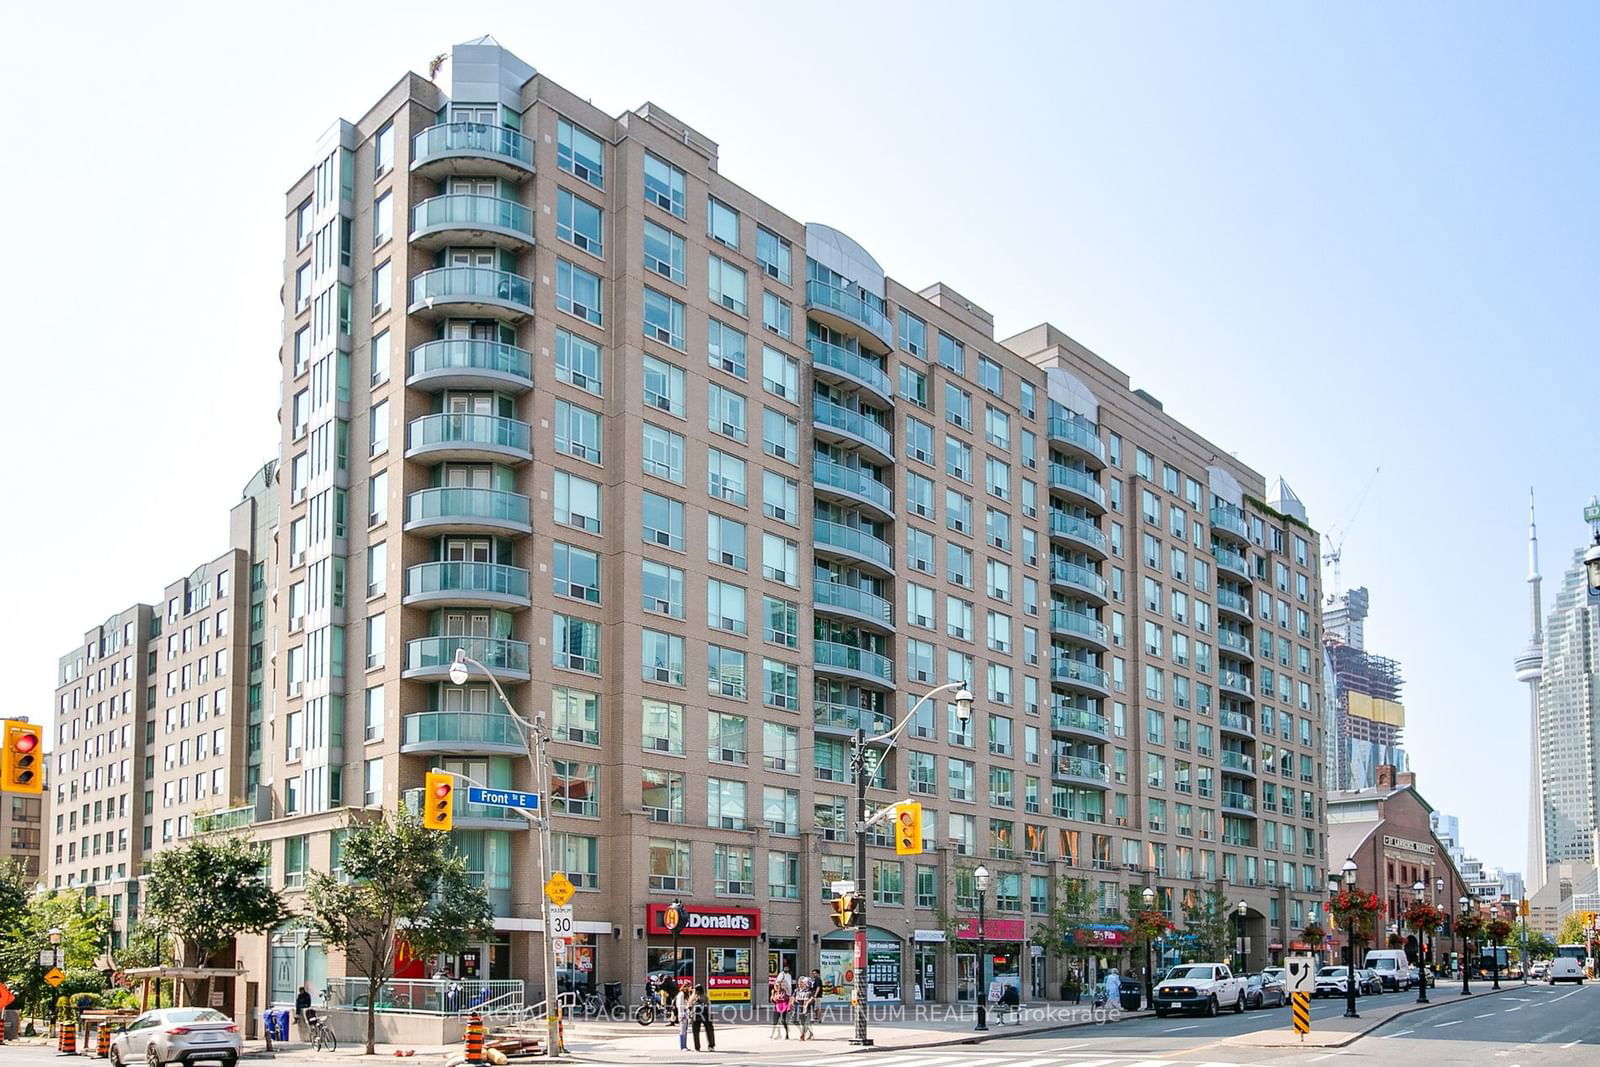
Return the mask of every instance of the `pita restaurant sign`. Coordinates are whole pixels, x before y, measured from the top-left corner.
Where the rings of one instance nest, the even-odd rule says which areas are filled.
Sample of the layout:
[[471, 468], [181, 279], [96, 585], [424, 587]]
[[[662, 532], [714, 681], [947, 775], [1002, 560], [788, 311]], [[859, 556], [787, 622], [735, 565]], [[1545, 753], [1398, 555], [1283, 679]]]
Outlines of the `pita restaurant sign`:
[[[683, 936], [702, 936], [751, 938], [759, 936], [761, 929], [761, 912], [757, 909], [704, 907], [690, 905], [683, 908], [687, 920], [678, 932]], [[647, 933], [656, 936], [669, 936], [674, 933], [667, 914], [673, 905], [665, 903], [647, 904]]]

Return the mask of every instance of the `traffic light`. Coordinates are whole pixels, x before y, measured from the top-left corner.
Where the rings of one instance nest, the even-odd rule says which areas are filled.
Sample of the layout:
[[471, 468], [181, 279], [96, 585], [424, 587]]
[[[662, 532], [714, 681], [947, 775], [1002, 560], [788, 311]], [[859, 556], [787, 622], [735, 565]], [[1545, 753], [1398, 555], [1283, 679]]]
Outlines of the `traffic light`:
[[922, 807], [920, 803], [912, 801], [897, 805], [894, 818], [895, 824], [895, 850], [897, 855], [917, 855], [922, 853]]
[[42, 726], [20, 721], [6, 720], [0, 723], [0, 730], [3, 734], [3, 747], [0, 751], [0, 791], [36, 794], [43, 793], [43, 771]]
[[832, 918], [835, 925], [840, 928], [846, 928], [854, 926], [856, 906], [854, 893], [842, 893], [836, 895], [832, 901]]
[[442, 771], [428, 771], [425, 778], [422, 821], [426, 828], [448, 832], [453, 826], [453, 803], [454, 785], [452, 775]]

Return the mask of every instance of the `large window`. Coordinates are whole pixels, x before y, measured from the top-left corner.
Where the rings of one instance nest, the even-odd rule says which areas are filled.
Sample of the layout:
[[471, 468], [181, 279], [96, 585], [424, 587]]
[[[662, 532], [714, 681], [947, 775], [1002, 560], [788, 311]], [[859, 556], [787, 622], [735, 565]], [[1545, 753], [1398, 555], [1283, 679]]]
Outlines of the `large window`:
[[686, 893], [691, 890], [691, 851], [690, 842], [652, 838], [649, 842], [648, 871], [648, 889], [656, 891]]
[[686, 350], [686, 313], [684, 304], [647, 286], [644, 290], [643, 332], [645, 337], [681, 351]]
[[644, 164], [644, 185], [646, 202], [654, 204], [681, 219], [685, 217], [685, 176], [683, 171], [647, 152]]
[[685, 372], [680, 368], [654, 356], [645, 355], [642, 359], [642, 381], [643, 399], [647, 406], [682, 417], [685, 412]]
[[558, 187], [556, 220], [558, 238], [598, 257], [603, 255], [602, 209], [575, 195], [566, 189]]
[[711, 196], [708, 200], [707, 223], [707, 234], [715, 240], [731, 248], [737, 249], [739, 245], [739, 215], [734, 209]]
[[604, 147], [597, 137], [562, 117], [558, 122], [557, 141], [558, 167], [597, 188], [604, 188]]
[[556, 305], [558, 309], [572, 314], [597, 326], [603, 325], [603, 313], [601, 299], [601, 282], [598, 276], [563, 259], [557, 259]]
[[642, 629], [642, 675], [645, 680], [680, 686], [684, 684], [684, 640], [681, 635], [671, 634], [651, 629]]
[[643, 231], [643, 263], [647, 271], [681, 285], [685, 283], [685, 241], [681, 236], [670, 230], [653, 222], [645, 221]]
[[593, 533], [599, 533], [601, 529], [600, 508], [600, 486], [595, 482], [557, 470], [554, 474], [555, 517], [557, 522]]
[[645, 751], [681, 755], [684, 751], [683, 730], [684, 708], [682, 704], [647, 698], [642, 701], [642, 729], [643, 747]]
[[600, 347], [593, 342], [575, 335], [564, 329], [557, 328], [555, 336], [555, 357], [557, 378], [596, 395], [602, 395], [603, 369]]
[[558, 667], [593, 674], [600, 674], [600, 623], [558, 613], [553, 616], [553, 664]]
[[555, 443], [557, 451], [596, 463], [602, 462], [601, 443], [601, 414], [558, 399], [555, 405]]

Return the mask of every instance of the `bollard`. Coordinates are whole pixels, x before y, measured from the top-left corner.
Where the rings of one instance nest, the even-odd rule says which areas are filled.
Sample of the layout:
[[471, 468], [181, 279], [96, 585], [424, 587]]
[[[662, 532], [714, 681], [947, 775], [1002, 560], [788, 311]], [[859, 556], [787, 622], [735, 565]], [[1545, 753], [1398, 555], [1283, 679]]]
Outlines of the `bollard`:
[[466, 1062], [476, 1066], [485, 1064], [484, 1053], [484, 1029], [481, 1015], [475, 1011], [471, 1015], [465, 1031], [464, 1040], [464, 1053]]
[[77, 1055], [76, 1023], [70, 1020], [61, 1023], [61, 1044], [60, 1053], [64, 1055]]
[[97, 1027], [97, 1058], [108, 1059], [110, 1050], [110, 1030], [106, 1020], [102, 1020]]

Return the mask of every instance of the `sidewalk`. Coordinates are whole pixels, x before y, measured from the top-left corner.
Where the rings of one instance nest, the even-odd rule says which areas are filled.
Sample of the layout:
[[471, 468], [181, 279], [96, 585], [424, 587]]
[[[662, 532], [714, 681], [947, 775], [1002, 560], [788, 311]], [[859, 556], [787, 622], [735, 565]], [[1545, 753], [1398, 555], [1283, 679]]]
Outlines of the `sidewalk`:
[[[263, 1040], [251, 1040], [243, 1042], [243, 1054], [245, 1058], [325, 1061], [364, 1056], [364, 1041], [341, 1042], [336, 1052], [314, 1050], [309, 1043], [297, 1041], [274, 1041], [270, 1053]], [[461, 1052], [462, 1044], [412, 1046], [381, 1043], [375, 1043], [375, 1055], [401, 1063], [426, 1067], [437, 1067], [450, 1057]]]
[[[1227, 1039], [1226, 1044], [1234, 1046], [1269, 1048], [1340, 1048], [1351, 1044], [1361, 1037], [1393, 1019], [1412, 1013], [1463, 1002], [1458, 990], [1448, 983], [1437, 989], [1431, 989], [1428, 1004], [1419, 1004], [1412, 1000], [1394, 1004], [1370, 1007], [1358, 1002], [1359, 1018], [1353, 1019], [1337, 1016], [1314, 1020], [1311, 1032], [1301, 1040], [1287, 1020], [1282, 1028], [1262, 1031]], [[1508, 985], [1497, 991], [1490, 989], [1474, 990], [1471, 999], [1495, 996], [1513, 991], [1516, 987]]]

